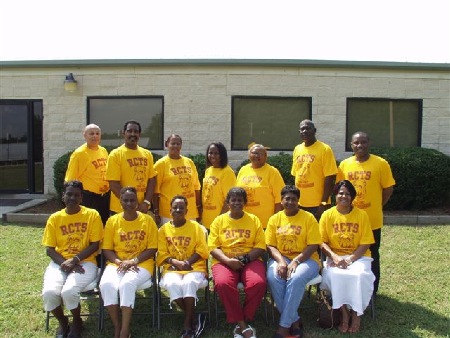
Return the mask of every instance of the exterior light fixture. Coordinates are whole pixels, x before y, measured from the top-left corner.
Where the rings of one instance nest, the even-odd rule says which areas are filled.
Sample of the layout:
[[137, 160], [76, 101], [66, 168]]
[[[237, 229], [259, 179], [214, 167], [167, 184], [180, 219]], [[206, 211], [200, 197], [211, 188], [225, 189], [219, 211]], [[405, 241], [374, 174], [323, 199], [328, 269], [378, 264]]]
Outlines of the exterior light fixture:
[[66, 92], [70, 92], [72, 93], [76, 91], [77, 89], [77, 82], [74, 77], [73, 74], [74, 73], [69, 73], [66, 77], [64, 83], [64, 89]]

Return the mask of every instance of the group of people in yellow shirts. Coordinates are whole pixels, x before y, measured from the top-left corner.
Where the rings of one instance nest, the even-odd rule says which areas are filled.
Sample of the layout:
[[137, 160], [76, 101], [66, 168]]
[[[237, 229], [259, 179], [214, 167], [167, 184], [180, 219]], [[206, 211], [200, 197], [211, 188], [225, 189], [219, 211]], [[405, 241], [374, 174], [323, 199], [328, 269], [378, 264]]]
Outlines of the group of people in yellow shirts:
[[[354, 133], [351, 145], [355, 155], [337, 165], [330, 146], [316, 139], [316, 129], [312, 121], [305, 120], [300, 123], [299, 131], [303, 142], [294, 149], [291, 175], [295, 176], [295, 186], [286, 186], [278, 170], [267, 163], [267, 150], [262, 144], [253, 144], [249, 149], [249, 164], [242, 167], [236, 176], [228, 161], [226, 147], [220, 142], [213, 142], [207, 146], [205, 176], [201, 185], [193, 160], [181, 155], [182, 139], [178, 134], [170, 135], [165, 143], [169, 153], [154, 163], [152, 153], [138, 144], [142, 126], [136, 121], [127, 121], [123, 127], [124, 144], [109, 153], [100, 145], [101, 129], [92, 123], [83, 130], [86, 143], [73, 152], [66, 173], [63, 200], [67, 207], [49, 217], [42, 241], [52, 261], [45, 272], [43, 294], [45, 310], [52, 312], [59, 322], [56, 337], [80, 337], [82, 327], [78, 295], [96, 276], [97, 266], [94, 258], [100, 248], [107, 264], [98, 286], [114, 327], [114, 338], [128, 338], [136, 289], [150, 279], [155, 270], [155, 260], [163, 273], [159, 285], [168, 291], [171, 303], [176, 303], [185, 313], [181, 338], [199, 337], [205, 326], [205, 315], [195, 313], [197, 289], [208, 286], [208, 257], [212, 255], [211, 270], [215, 288], [224, 306], [228, 322], [234, 324], [233, 333], [234, 338], [256, 338], [256, 329], [248, 324], [254, 317], [268, 286], [281, 316], [273, 338], [303, 336], [303, 326], [297, 312], [306, 284], [318, 275], [321, 265], [318, 253], [319, 246], [326, 257], [323, 272], [323, 286], [332, 292], [333, 307], [341, 309], [343, 321], [339, 327], [340, 332], [359, 332], [360, 318], [378, 287], [379, 275], [379, 247], [382, 223], [382, 207], [390, 197], [395, 183], [388, 162], [369, 153], [369, 136], [362, 132]], [[238, 282], [243, 284], [246, 300], [243, 306], [239, 300]], [[62, 308], [62, 303], [74, 314], [71, 327]], [[331, 207], [330, 197], [334, 190], [337, 206]], [[356, 290], [357, 297], [341, 297]], [[354, 281], [343, 280], [355, 275]]]

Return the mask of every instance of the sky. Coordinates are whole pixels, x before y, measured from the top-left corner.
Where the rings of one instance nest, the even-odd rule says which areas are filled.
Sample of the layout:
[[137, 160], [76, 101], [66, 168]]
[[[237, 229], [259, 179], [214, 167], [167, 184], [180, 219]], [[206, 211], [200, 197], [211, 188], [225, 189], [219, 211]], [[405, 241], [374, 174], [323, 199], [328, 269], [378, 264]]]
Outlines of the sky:
[[381, 0], [377, 1], [355, 0], [272, 1], [236, 0], [221, 1], [189, 0], [138, 1], [98, 0], [57, 1], [51, 0], [2, 0], [0, 27], [0, 61], [28, 60], [137, 59], [285, 59], [412, 62], [437, 63], [450, 63], [450, 0]]

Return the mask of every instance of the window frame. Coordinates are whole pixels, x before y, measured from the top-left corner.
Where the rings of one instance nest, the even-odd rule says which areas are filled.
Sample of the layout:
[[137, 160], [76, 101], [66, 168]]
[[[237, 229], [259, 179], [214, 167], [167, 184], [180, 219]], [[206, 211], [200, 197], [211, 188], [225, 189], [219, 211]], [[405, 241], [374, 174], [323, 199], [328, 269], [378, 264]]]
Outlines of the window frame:
[[[417, 103], [418, 107], [418, 114], [417, 118], [418, 128], [416, 138], [416, 145], [413, 147], [421, 147], [422, 133], [423, 111], [423, 99], [410, 98], [385, 98], [357, 97], [347, 97], [346, 102], [346, 124], [345, 147], [345, 151], [353, 152], [352, 151], [350, 143], [352, 135], [357, 131], [349, 131], [349, 116], [350, 114], [349, 109], [350, 101], [364, 101], [368, 102], [372, 101], [389, 102], [412, 102]], [[389, 136], [391, 135], [391, 130], [392, 126], [390, 124], [389, 129], [390, 129]], [[360, 130], [368, 133], [370, 138], [370, 131]], [[392, 144], [393, 140], [389, 139], [389, 143]], [[394, 148], [399, 147], [394, 145], [392, 146], [388, 146]], [[377, 147], [377, 144], [372, 146]]]
[[[160, 143], [161, 147], [156, 148], [152, 148], [142, 147], [150, 150], [164, 150], [164, 112], [165, 104], [163, 95], [121, 95], [117, 96], [107, 95], [104, 96], [100, 95], [96, 95], [94, 96], [87, 96], [86, 102], [87, 108], [87, 124], [91, 124], [91, 111], [90, 102], [91, 100], [100, 99], [114, 100], [119, 99], [161, 99], [161, 132]], [[132, 118], [125, 118], [122, 123], [124, 123]], [[119, 126], [122, 131], [123, 125], [124, 124], [120, 125]], [[144, 128], [141, 121], [138, 121], [142, 126]]]
[[[313, 98], [310, 96], [282, 96], [260, 95], [232, 95], [231, 98], [231, 151], [247, 151], [248, 149], [247, 147], [243, 148], [234, 146], [235, 140], [234, 132], [235, 112], [235, 99], [260, 99], [289, 100], [306, 100], [309, 107], [308, 112], [308, 116], [303, 119], [312, 119], [312, 106]], [[270, 148], [271, 151], [292, 151], [293, 148], [287, 148]], [[296, 121], [297, 125], [302, 121]]]

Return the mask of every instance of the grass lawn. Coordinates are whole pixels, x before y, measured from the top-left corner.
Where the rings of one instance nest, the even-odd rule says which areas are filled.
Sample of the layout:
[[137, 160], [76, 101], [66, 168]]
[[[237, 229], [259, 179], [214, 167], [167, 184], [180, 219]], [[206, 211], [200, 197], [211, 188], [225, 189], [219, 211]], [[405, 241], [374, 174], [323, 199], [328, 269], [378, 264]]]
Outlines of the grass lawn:
[[[420, 227], [384, 226], [381, 250], [382, 264], [382, 277], [379, 295], [376, 300], [376, 320], [372, 320], [369, 312], [362, 318], [362, 333], [350, 335], [355, 337], [450, 337], [450, 272], [447, 253], [450, 246], [450, 226], [426, 226]], [[40, 294], [44, 269], [50, 261], [40, 243], [43, 231], [42, 227], [28, 226], [12, 224], [2, 224], [0, 228], [1, 283], [0, 330], [0, 337], [34, 338], [53, 337], [57, 325], [55, 320], [51, 320], [49, 334], [44, 331], [44, 315]], [[161, 330], [151, 329], [151, 317], [134, 316], [132, 326], [132, 334], [133, 338], [148, 337], [179, 337], [182, 317], [176, 315], [163, 317]], [[311, 307], [299, 310], [305, 326], [305, 337], [340, 337], [345, 336], [336, 330], [329, 331], [318, 328], [316, 324], [317, 308], [312, 299], [305, 299], [303, 304]], [[226, 323], [222, 312], [217, 329], [214, 320], [202, 337], [209, 338], [231, 337], [232, 326]], [[83, 337], [111, 337], [113, 332], [108, 318], [106, 318], [104, 331], [100, 334], [96, 329], [95, 318], [88, 318], [85, 323], [86, 329], [83, 333]], [[265, 325], [262, 307], [255, 324], [258, 338], [271, 338], [275, 325]], [[139, 303], [138, 309], [144, 306]]]

